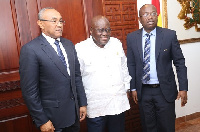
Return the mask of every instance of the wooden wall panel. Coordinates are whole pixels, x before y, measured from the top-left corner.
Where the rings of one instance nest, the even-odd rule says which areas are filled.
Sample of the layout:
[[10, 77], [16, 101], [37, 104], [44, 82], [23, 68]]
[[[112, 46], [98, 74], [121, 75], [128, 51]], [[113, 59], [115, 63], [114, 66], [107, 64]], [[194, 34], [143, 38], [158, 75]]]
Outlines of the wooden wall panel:
[[86, 26], [85, 22], [84, 9], [83, 5], [82, 0], [45, 0], [38, 0], [40, 4], [40, 8], [48, 7], [52, 7], [58, 10], [61, 14], [66, 23], [64, 27], [63, 36], [64, 37], [69, 39], [75, 44], [87, 38]]
[[[0, 19], [1, 17], [0, 26], [1, 27], [0, 34], [0, 73], [2, 72], [6, 72], [12, 70], [12, 71], [18, 69], [19, 65], [18, 60], [19, 62], [18, 48], [17, 50], [16, 40], [15, 31], [13, 23], [11, 8], [10, 3], [8, 0], [4, 1], [0, 1], [1, 8], [0, 9]], [[2, 76], [1, 73], [0, 76]]]
[[[8, 119], [8, 117], [15, 117], [15, 115], [24, 115], [22, 114], [27, 113], [27, 109], [23, 100], [21, 93], [21, 91], [19, 90], [13, 91], [15, 90], [11, 89], [9, 91], [9, 94], [4, 94], [3, 91], [0, 95], [1, 95], [0, 104], [0, 119]], [[8, 91], [4, 91], [7, 92], [8, 92]]]
[[137, 1], [135, 0], [103, 0], [103, 10], [104, 14], [108, 19], [110, 21], [112, 32], [112, 36], [116, 37], [121, 40], [121, 42], [123, 43], [123, 47], [125, 51], [127, 49], [126, 42], [126, 38], [127, 34], [138, 29], [139, 28], [137, 14]]
[[[84, 11], [85, 13], [85, 18], [87, 25], [87, 29], [88, 31], [90, 30], [91, 22], [92, 18], [97, 15], [104, 15], [103, 13], [103, 9], [102, 0], [83, 0]], [[88, 32], [87, 31], [87, 35], [89, 38], [90, 33]]]
[[16, 12], [17, 24], [19, 25], [17, 25], [19, 32], [19, 36], [21, 45], [23, 45], [32, 40], [30, 28], [30, 23], [28, 14], [26, 1], [22, 0], [24, 1], [20, 0], [15, 0], [15, 6]]
[[141, 122], [140, 119], [139, 110], [139, 106], [134, 103], [132, 99], [129, 98], [129, 100], [131, 108], [130, 110], [126, 111], [125, 116], [125, 132], [142, 132]]
[[38, 6], [36, 2], [36, 0], [26, 0], [27, 10], [27, 14], [29, 19], [30, 29], [31, 37], [32, 39], [35, 38], [40, 35], [41, 31], [40, 33], [40, 29], [38, 25], [37, 26], [38, 14], [37, 16], [39, 9], [38, 11]]
[[32, 121], [31, 120], [29, 116], [27, 115], [23, 115], [25, 116], [19, 116], [19, 117], [8, 120], [4, 120], [0, 122], [0, 124], [1, 132], [39, 132], [39, 130], [33, 127]]

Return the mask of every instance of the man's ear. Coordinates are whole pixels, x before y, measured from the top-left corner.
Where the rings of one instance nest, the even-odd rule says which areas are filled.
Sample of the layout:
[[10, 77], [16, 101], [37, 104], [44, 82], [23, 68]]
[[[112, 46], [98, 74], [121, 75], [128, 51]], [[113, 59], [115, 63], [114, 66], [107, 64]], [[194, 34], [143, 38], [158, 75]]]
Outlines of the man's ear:
[[90, 28], [90, 34], [92, 34], [92, 30], [93, 30], [91, 26]]
[[141, 24], [141, 19], [139, 15], [138, 19]]
[[42, 29], [44, 29], [44, 27], [42, 21], [38, 20], [37, 22], [38, 26]]

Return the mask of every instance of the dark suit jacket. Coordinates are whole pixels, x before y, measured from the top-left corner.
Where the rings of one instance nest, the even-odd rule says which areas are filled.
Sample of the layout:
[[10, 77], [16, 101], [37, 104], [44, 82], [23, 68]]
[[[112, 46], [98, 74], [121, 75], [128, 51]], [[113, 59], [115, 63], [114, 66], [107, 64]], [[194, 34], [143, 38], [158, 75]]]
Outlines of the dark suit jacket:
[[[181, 50], [180, 45], [177, 39], [176, 32], [172, 30], [167, 29], [158, 27], [156, 27], [156, 45], [155, 54], [157, 73], [158, 79], [160, 84], [161, 90], [165, 98], [168, 102], [172, 102], [176, 99], [177, 95], [177, 88], [175, 80], [175, 76], [172, 67], [172, 61], [174, 65], [175, 65], [179, 84], [179, 90], [188, 90], [187, 69], [185, 65], [185, 60]], [[140, 29], [136, 31], [129, 34], [128, 33], [127, 40], [127, 60], [129, 72], [132, 77], [131, 84], [131, 89], [135, 89], [137, 90], [138, 100], [140, 101], [141, 97], [142, 87], [143, 62], [142, 40], [142, 33], [143, 29]]]
[[44, 37], [41, 35], [22, 47], [20, 53], [20, 82], [23, 96], [27, 106], [34, 121], [37, 126], [38, 127], [43, 124], [50, 120], [52, 121], [55, 128], [63, 128], [71, 125], [75, 122], [76, 114], [79, 119], [79, 106], [86, 106], [87, 104], [85, 92], [83, 87], [79, 64], [74, 46], [71, 41], [61, 38], [61, 42], [65, 48], [68, 58], [70, 73], [70, 77], [68, 74], [66, 69], [64, 65], [59, 58], [56, 52]]

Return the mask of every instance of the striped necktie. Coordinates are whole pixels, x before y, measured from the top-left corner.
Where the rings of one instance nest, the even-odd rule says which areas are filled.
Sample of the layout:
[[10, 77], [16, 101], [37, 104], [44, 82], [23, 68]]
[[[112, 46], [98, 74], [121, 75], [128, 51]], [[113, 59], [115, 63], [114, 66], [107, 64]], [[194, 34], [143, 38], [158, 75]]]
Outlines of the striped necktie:
[[147, 83], [150, 79], [150, 36], [153, 34], [145, 34], [147, 37], [145, 40], [144, 52], [143, 67], [143, 78], [142, 78], [144, 83]]
[[65, 59], [65, 58], [60, 47], [58, 39], [57, 41], [56, 39], [54, 43], [57, 47], [57, 52], [59, 57], [62, 62], [66, 67], [67, 70], [67, 65]]

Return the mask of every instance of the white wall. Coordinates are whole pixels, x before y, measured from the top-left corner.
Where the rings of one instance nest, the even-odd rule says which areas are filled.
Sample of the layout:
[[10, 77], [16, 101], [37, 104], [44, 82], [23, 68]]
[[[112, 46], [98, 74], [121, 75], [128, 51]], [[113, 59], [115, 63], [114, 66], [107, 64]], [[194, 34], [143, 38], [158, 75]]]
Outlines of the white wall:
[[176, 101], [176, 113], [177, 117], [181, 117], [187, 115], [189, 115], [196, 112], [200, 112], [200, 102], [199, 104], [200, 96], [200, 75], [200, 42], [196, 42], [198, 43], [193, 43], [185, 44], [181, 45], [182, 50], [186, 61], [186, 65], [188, 70], [188, 81], [189, 85], [188, 98], [188, 102], [185, 107], [180, 107], [180, 103], [181, 104], [180, 100]]
[[[176, 113], [177, 117], [181, 117], [187, 115], [197, 112], [200, 112], [200, 102], [199, 104], [200, 96], [200, 84], [199, 86], [200, 80], [200, 42], [198, 42], [194, 43], [182, 44], [181, 46], [184, 56], [186, 60], [186, 64], [188, 71], [188, 81], [189, 85], [188, 98], [188, 102], [185, 107], [180, 107], [180, 100], [178, 101], [176, 101]], [[178, 15], [181, 9], [181, 5], [176, 1], [178, 0], [168, 0], [167, 3], [168, 23], [168, 28], [176, 31], [178, 39], [181, 40], [200, 37], [200, 33], [195, 31], [195, 29], [194, 27], [188, 30], [185, 30], [183, 24], [184, 24], [184, 20], [181, 20], [177, 18]]]

